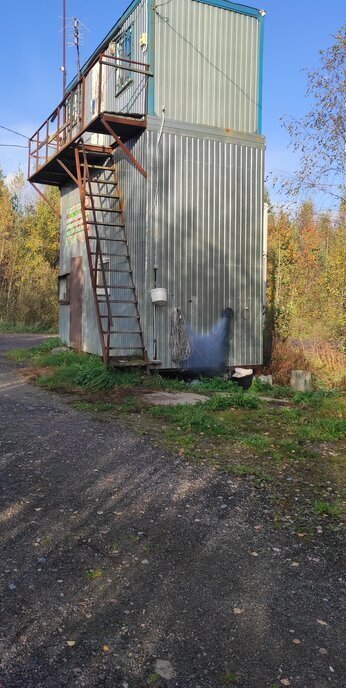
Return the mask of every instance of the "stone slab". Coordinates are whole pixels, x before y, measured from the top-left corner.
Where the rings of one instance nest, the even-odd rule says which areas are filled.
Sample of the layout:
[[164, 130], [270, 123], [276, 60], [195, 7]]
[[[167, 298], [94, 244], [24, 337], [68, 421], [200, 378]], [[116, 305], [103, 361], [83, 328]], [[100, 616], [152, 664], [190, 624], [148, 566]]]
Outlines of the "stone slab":
[[201, 402], [208, 401], [209, 397], [205, 396], [205, 395], [187, 392], [176, 392], [176, 393], [161, 391], [149, 393], [142, 396], [143, 401], [149, 404], [156, 405], [172, 406], [177, 405], [193, 405]]

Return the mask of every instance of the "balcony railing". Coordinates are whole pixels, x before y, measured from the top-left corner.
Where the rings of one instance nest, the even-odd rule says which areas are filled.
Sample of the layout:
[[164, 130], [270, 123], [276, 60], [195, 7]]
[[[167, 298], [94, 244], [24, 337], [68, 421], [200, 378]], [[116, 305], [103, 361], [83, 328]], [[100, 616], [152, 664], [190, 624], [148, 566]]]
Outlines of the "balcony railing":
[[[90, 66], [73, 88], [58, 105], [51, 114], [29, 140], [28, 178], [29, 178], [67, 147], [91, 125], [105, 110], [104, 106], [108, 96], [103, 93], [103, 84], [109, 84], [109, 69], [113, 74], [115, 70], [123, 70], [127, 72], [142, 75], [144, 79], [144, 87], [146, 96], [147, 78], [151, 76], [148, 64], [113, 56], [106, 51], [99, 54], [98, 58]], [[114, 89], [114, 106], [117, 96]]]

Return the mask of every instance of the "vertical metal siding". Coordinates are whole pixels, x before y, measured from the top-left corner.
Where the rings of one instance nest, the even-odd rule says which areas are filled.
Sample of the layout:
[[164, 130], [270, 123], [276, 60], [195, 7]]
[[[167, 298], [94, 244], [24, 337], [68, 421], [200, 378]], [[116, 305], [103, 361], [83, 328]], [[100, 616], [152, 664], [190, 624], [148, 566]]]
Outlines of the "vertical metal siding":
[[[170, 356], [170, 316], [172, 308], [178, 306], [183, 310], [186, 320], [198, 332], [207, 333], [218, 319], [223, 308], [230, 306], [234, 311], [234, 328], [230, 349], [229, 365], [258, 364], [262, 362], [263, 256], [263, 142], [251, 145], [222, 137], [208, 138], [208, 128], [201, 135], [186, 125], [183, 132], [171, 123], [167, 124], [157, 148], [159, 120], [155, 120], [157, 124], [127, 144], [148, 173], [147, 181], [118, 149], [115, 155], [120, 194], [124, 204], [125, 221], [143, 331], [149, 357], [153, 356], [153, 310], [149, 290], [154, 287], [155, 231], [157, 238], [158, 285], [168, 288], [169, 302], [167, 307], [157, 309], [157, 328], [158, 356], [164, 369], [176, 367]], [[70, 271], [71, 256], [83, 255], [85, 273], [83, 307], [83, 347], [85, 351], [101, 354], [83, 236], [67, 244], [65, 235], [66, 209], [78, 201], [78, 190], [69, 184], [62, 191], [61, 274]], [[69, 306], [60, 306], [60, 334], [68, 342]], [[137, 343], [136, 336], [125, 334], [120, 341], [124, 348], [120, 355], [132, 354], [126, 348]], [[119, 304], [118, 314], [136, 315], [133, 306]], [[108, 248], [105, 243], [105, 255], [115, 249], [111, 241]]]
[[[66, 215], [68, 208], [80, 202], [78, 188], [71, 183], [64, 186], [61, 190], [61, 213], [62, 217], [61, 224], [60, 258], [60, 274], [69, 273], [71, 268], [71, 257], [83, 256], [83, 270], [84, 274], [82, 312], [82, 347], [84, 351], [101, 355], [101, 348], [97, 326], [95, 309], [89, 273], [84, 235], [83, 231], [77, 236], [68, 241], [66, 237]], [[59, 335], [64, 342], [70, 344], [69, 326], [70, 308], [67, 304], [59, 306]]]
[[155, 31], [155, 111], [159, 116], [164, 105], [167, 119], [227, 128], [236, 131], [255, 133], [257, 129], [258, 85], [258, 56], [259, 22], [256, 18], [189, 0], [174, 0], [155, 9], [154, 17]]
[[[163, 368], [176, 366], [170, 359], [170, 315], [172, 307], [181, 307], [187, 322], [198, 331], [206, 334], [218, 319], [223, 309], [229, 306], [235, 311], [234, 334], [231, 343], [230, 365], [259, 364], [262, 359], [262, 226], [263, 151], [259, 148], [222, 141], [202, 139], [178, 133], [163, 133], [159, 147], [158, 170], [155, 163], [156, 158], [157, 132], [148, 131], [149, 182], [148, 187], [148, 205], [157, 196], [157, 201], [147, 233], [147, 293], [153, 287], [154, 243], [156, 225], [158, 265], [158, 284], [168, 289], [169, 303], [167, 308], [158, 309], [157, 317], [159, 354]], [[152, 324], [152, 309], [149, 303], [145, 322]]]
[[[123, 203], [125, 224], [134, 282], [139, 306], [139, 310], [145, 343], [148, 339], [148, 333], [146, 315], [150, 298], [145, 288], [145, 265], [146, 257], [145, 253], [146, 237], [146, 180], [124, 154], [119, 147], [115, 153], [116, 172], [119, 184], [119, 193]], [[143, 133], [126, 144], [145, 170], [147, 166], [147, 132]], [[121, 355], [126, 354], [126, 347], [135, 346], [139, 343], [137, 335], [123, 335], [121, 341], [124, 349]], [[125, 315], [135, 315], [135, 307], [126, 303], [118, 306], [118, 313]], [[123, 329], [135, 329], [136, 321], [131, 322], [131, 327], [127, 320]], [[128, 292], [124, 294], [124, 298], [128, 298]], [[130, 355], [134, 352], [129, 351]]]

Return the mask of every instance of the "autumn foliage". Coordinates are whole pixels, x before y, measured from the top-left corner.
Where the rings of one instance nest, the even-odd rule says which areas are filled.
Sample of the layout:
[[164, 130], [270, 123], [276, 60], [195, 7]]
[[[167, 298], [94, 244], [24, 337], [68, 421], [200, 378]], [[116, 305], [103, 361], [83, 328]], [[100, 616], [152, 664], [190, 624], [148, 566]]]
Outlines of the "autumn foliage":
[[291, 368], [309, 369], [335, 382], [342, 379], [344, 362], [343, 353], [345, 325], [345, 296], [346, 234], [345, 214], [343, 205], [337, 213], [316, 213], [311, 202], [304, 202], [294, 214], [280, 209], [269, 213], [267, 296], [266, 342], [266, 363], [276, 374], [277, 382], [287, 382]]
[[[18, 173], [9, 185], [6, 185], [0, 170], [0, 320], [5, 323], [35, 325], [47, 328], [56, 326], [57, 316], [57, 275], [59, 255], [59, 222], [57, 217], [44, 201], [31, 195], [26, 199], [25, 182], [22, 174]], [[52, 203], [59, 208], [59, 192], [55, 189], [49, 189], [47, 193]]]

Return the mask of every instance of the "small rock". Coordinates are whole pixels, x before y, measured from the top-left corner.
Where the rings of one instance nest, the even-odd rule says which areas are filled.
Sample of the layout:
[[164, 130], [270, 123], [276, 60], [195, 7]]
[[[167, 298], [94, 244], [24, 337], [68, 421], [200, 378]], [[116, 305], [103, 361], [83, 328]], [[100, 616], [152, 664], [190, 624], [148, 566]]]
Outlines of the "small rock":
[[38, 557], [37, 560], [38, 563], [42, 565], [42, 564], [46, 564], [47, 562], [47, 561], [46, 557]]
[[172, 680], [175, 676], [175, 672], [173, 667], [171, 663], [167, 660], [157, 659], [156, 663], [155, 664], [155, 673], [156, 673], [163, 678], [167, 680]]
[[17, 586], [16, 585], [14, 582], [9, 583], [9, 586], [8, 586], [10, 590], [15, 590]]
[[271, 386], [273, 385], [273, 380], [272, 375], [263, 375], [263, 374], [258, 376], [258, 379], [261, 384], [267, 384]]
[[149, 560], [148, 559], [144, 559], [140, 562], [144, 565], [145, 565], [149, 564]]
[[328, 653], [327, 649], [322, 647], [320, 648], [319, 649], [319, 654], [323, 656], [327, 655]]
[[60, 346], [53, 348], [51, 351], [52, 354], [57, 354], [67, 352], [71, 350], [67, 347], [63, 346]]

